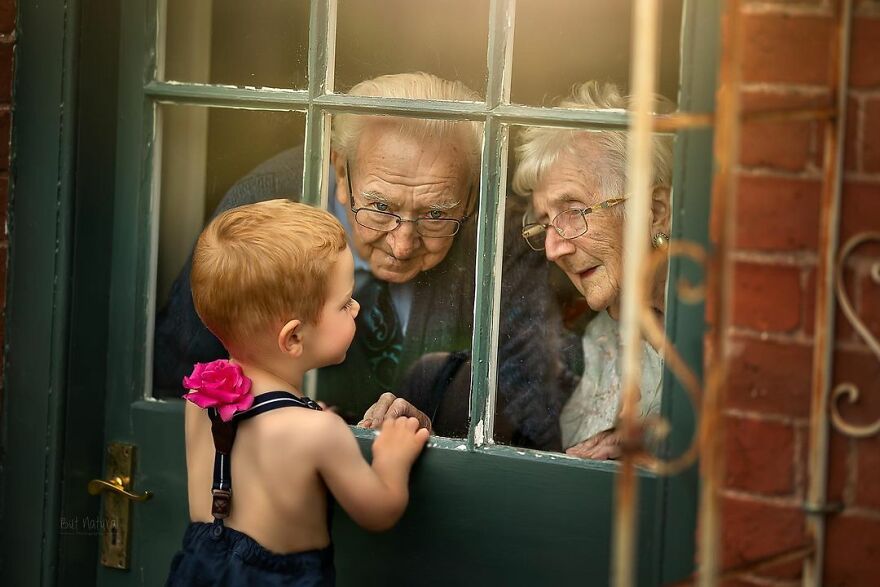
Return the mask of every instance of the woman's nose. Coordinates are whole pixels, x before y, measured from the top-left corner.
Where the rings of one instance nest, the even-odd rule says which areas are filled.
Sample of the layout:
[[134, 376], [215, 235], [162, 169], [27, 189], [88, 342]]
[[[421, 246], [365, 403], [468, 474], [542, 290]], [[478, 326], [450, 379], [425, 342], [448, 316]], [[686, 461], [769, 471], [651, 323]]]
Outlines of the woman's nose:
[[555, 262], [566, 255], [573, 253], [575, 249], [574, 244], [569, 240], [564, 239], [551, 227], [546, 230], [545, 243], [545, 252], [546, 258], [550, 261]]
[[352, 318], [356, 318], [358, 315], [361, 307], [358, 301], [354, 299], [352, 299], [353, 304], [352, 305], [351, 314], [352, 312]]

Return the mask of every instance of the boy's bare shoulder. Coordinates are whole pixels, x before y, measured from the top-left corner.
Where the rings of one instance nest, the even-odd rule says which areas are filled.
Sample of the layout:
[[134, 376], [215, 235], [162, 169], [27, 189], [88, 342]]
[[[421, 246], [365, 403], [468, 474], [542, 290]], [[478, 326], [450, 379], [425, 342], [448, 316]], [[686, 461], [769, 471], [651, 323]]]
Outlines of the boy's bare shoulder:
[[262, 416], [269, 432], [279, 441], [296, 441], [300, 443], [323, 445], [338, 439], [353, 436], [345, 421], [335, 413], [328, 411], [321, 411], [298, 408], [287, 408], [273, 411]]

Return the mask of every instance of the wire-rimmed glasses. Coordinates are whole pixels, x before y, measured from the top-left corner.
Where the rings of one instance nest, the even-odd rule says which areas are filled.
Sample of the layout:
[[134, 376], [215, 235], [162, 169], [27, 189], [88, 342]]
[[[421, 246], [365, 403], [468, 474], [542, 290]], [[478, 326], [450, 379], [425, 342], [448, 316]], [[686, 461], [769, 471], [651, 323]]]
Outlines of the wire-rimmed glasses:
[[[384, 232], [390, 232], [396, 229], [403, 223], [409, 222], [414, 223], [417, 233], [423, 237], [436, 238], [451, 238], [459, 232], [461, 225], [469, 219], [469, 214], [459, 218], [452, 218], [440, 216], [411, 219], [406, 219], [394, 213], [366, 207], [356, 208], [354, 199], [351, 178], [351, 173], [348, 161], [346, 161], [346, 171], [351, 209], [358, 224], [372, 230]], [[442, 214], [442, 210], [432, 210], [429, 214]], [[469, 188], [468, 192], [469, 196], [473, 188]]]
[[587, 215], [599, 210], [611, 208], [625, 201], [626, 197], [609, 199], [587, 208], [566, 210], [561, 212], [552, 219], [550, 223], [529, 222], [529, 213], [523, 216], [522, 236], [534, 251], [544, 251], [547, 229], [552, 227], [561, 238], [569, 240], [582, 236], [588, 231]]

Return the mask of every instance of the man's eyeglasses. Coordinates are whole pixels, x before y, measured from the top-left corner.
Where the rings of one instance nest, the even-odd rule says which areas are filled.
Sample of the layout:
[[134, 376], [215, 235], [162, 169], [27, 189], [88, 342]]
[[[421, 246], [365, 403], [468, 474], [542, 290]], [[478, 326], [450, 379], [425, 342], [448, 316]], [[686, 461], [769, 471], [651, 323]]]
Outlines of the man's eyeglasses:
[[611, 208], [625, 201], [626, 198], [612, 198], [590, 207], [583, 209], [572, 209], [563, 211], [553, 218], [549, 224], [533, 222], [528, 222], [529, 218], [527, 214], [523, 216], [522, 236], [533, 250], [538, 251], [544, 250], [547, 229], [552, 227], [561, 238], [569, 240], [579, 237], [587, 233], [588, 229], [587, 215], [599, 210]]
[[[447, 238], [455, 236], [460, 229], [462, 224], [469, 219], [468, 214], [458, 219], [439, 216], [442, 211], [436, 210], [429, 212], [438, 216], [413, 219], [406, 219], [394, 213], [366, 207], [356, 208], [354, 199], [351, 178], [351, 173], [348, 161], [346, 161], [346, 171], [351, 209], [354, 214], [357, 223], [369, 229], [384, 232], [390, 232], [396, 229], [403, 223], [409, 222], [414, 223], [418, 234], [424, 237], [437, 238]], [[469, 188], [468, 192], [469, 196], [473, 188]]]

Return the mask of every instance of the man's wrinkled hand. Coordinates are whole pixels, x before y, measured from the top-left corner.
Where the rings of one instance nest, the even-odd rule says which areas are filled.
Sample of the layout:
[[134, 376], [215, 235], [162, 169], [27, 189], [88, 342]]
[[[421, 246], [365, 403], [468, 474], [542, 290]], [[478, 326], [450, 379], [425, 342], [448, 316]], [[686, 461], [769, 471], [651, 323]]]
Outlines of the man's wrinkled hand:
[[384, 421], [404, 417], [416, 418], [419, 423], [419, 428], [425, 428], [432, 433], [432, 424], [428, 416], [404, 399], [388, 392], [382, 394], [379, 398], [365, 413], [362, 420], [358, 423], [358, 427], [373, 429], [380, 429]]
[[621, 456], [620, 437], [614, 429], [610, 429], [599, 433], [584, 441], [569, 448], [565, 451], [568, 455], [586, 459], [599, 460], [617, 459]]

